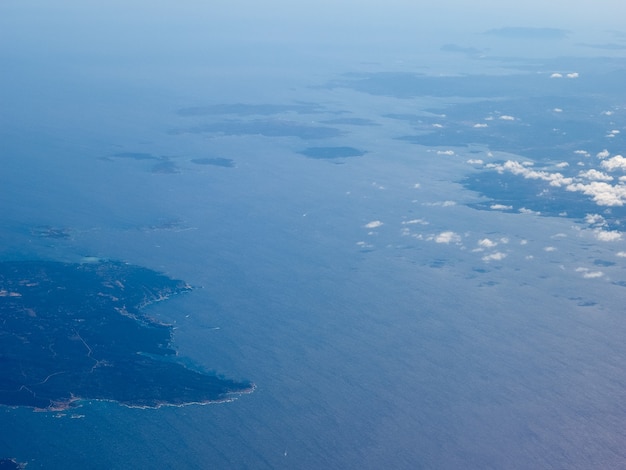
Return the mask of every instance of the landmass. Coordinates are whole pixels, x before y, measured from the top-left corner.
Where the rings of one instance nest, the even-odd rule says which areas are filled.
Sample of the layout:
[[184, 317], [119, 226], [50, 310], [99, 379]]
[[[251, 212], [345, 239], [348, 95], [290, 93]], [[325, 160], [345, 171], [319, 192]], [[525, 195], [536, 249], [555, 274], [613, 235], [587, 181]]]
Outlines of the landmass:
[[85, 263], [66, 263], [50, 261], [0, 261], [0, 405], [15, 407], [28, 407], [39, 410], [60, 410], [75, 406], [83, 400], [106, 400], [132, 407], [157, 407], [168, 405], [202, 404], [229, 400], [238, 394], [253, 391], [253, 384], [245, 381], [236, 381], [192, 369], [181, 363], [172, 344], [172, 327], [146, 315], [143, 310], [148, 305], [191, 290], [188, 284], [148, 269], [114, 261], [104, 261]]
[[298, 152], [301, 154], [309, 158], [318, 159], [332, 159], [363, 156], [366, 152], [352, 147], [310, 147]]

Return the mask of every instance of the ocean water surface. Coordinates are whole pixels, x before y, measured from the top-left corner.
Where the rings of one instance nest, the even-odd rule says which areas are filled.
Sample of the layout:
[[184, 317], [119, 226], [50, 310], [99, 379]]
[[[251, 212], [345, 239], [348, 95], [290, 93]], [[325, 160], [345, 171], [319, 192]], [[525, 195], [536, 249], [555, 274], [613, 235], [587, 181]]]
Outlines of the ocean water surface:
[[463, 7], [449, 15], [456, 27], [445, 33], [432, 21], [441, 11], [426, 12], [414, 25], [399, 2], [384, 11], [368, 6], [349, 24], [345, 5], [336, 12], [281, 5], [273, 15], [259, 7], [240, 10], [219, 3], [213, 11], [192, 2], [175, 11], [162, 5], [90, 7], [69, 2], [56, 7], [10, 1], [0, 8], [0, 57], [8, 72], [0, 75], [0, 197], [0, 261], [42, 260], [69, 263], [125, 262], [185, 281], [193, 290], [146, 307], [142, 312], [172, 327], [172, 344], [182, 365], [209, 375], [255, 385], [255, 391], [215, 404], [132, 408], [113, 401], [81, 400], [69, 409], [37, 411], [27, 407], [0, 406], [0, 457], [38, 468], [621, 468], [626, 461], [624, 339], [626, 163], [626, 97], [623, 92], [625, 33], [591, 15], [588, 23], [570, 13], [558, 22], [537, 21], [526, 11], [515, 20], [477, 14], [472, 22], [461, 22]]

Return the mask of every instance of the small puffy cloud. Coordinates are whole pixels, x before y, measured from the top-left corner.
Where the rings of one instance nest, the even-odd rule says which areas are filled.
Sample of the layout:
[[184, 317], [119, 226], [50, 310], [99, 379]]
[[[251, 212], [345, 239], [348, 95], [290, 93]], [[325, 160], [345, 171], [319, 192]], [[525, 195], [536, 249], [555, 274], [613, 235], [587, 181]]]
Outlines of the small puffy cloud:
[[569, 167], [569, 163], [567, 162], [561, 162], [555, 165], [557, 166], [555, 167], [560, 168], [565, 168]]
[[378, 220], [374, 220], [364, 225], [365, 228], [377, 228], [383, 225], [383, 222], [382, 222]]
[[600, 271], [590, 271], [583, 274], [583, 277], [587, 279], [598, 278], [599, 278], [604, 276], [604, 273]]
[[480, 159], [470, 159], [466, 161], [468, 162], [466, 163], [474, 165], [480, 165], [484, 164], [484, 161]]
[[422, 204], [425, 206], [442, 207], [448, 207], [455, 206], [457, 202], [448, 200], [446, 201], [442, 201], [430, 203], [426, 203]]
[[610, 156], [610, 152], [606, 149], [604, 149], [596, 154], [596, 157], [602, 159], [606, 158]]
[[436, 152], [438, 153], [436, 154], [440, 155], [444, 155], [451, 156], [455, 155], [455, 152], [451, 150], [447, 150], [443, 151], [440, 150]]
[[478, 241], [478, 245], [483, 248], [492, 248], [498, 245], [497, 244], [497, 243], [487, 238], [485, 238]]
[[557, 250], [556, 247], [550, 246], [546, 246], [548, 247], [544, 247], [544, 251], [547, 252], [553, 252]]
[[591, 156], [590, 155], [588, 151], [584, 150], [576, 150], [575, 149], [574, 154], [581, 155], [587, 157]]
[[626, 201], [626, 186], [622, 185], [612, 185], [605, 182], [593, 181], [587, 184], [578, 183], [567, 185], [566, 190], [574, 192], [581, 192], [586, 195], [591, 196], [595, 203], [601, 206], [623, 206]]
[[566, 77], [571, 79], [575, 78], [579, 78], [579, 76], [580, 76], [578, 72], [574, 72], [572, 73], [568, 73], [566, 76]]
[[493, 261], [499, 261], [505, 258], [506, 258], [507, 254], [500, 252], [496, 252], [484, 256], [483, 255], [482, 260], [486, 262]]
[[512, 210], [513, 208], [513, 206], [500, 204], [492, 204], [490, 207], [490, 209], [495, 210]]
[[507, 171], [513, 174], [522, 176], [527, 179], [537, 179], [547, 181], [551, 186], [560, 187], [564, 185], [571, 184], [574, 180], [571, 178], [565, 177], [560, 173], [551, 173], [544, 171], [538, 171], [527, 167], [532, 166], [532, 162], [528, 162], [520, 163], [516, 161], [509, 160], [501, 165], [495, 165], [494, 168], [500, 173]]
[[604, 273], [600, 271], [591, 271], [587, 268], [583, 267], [579, 267], [574, 271], [581, 273], [582, 273], [583, 277], [587, 279], [599, 278], [604, 276]]
[[590, 225], [602, 225], [602, 226], [606, 224], [604, 217], [599, 214], [586, 214], [585, 218], [585, 222]]
[[616, 256], [624, 258], [626, 258], [626, 253], [625, 251], [621, 251], [616, 253]]
[[421, 184], [419, 183], [415, 183], [413, 186], [414, 189], [417, 189], [421, 187]]
[[436, 123], [432, 125], [434, 128], [443, 128], [443, 125], [438, 123]]
[[[599, 171], [595, 169], [589, 169], [591, 170], [583, 171], [579, 172], [579, 177], [594, 181], [612, 181], [614, 178], [605, 173]], [[603, 166], [607, 161], [603, 162]], [[626, 163], [626, 158], [625, 161]]]
[[519, 209], [519, 212], [523, 214], [527, 214], [540, 215], [540, 211], [536, 211], [526, 208], [523, 207]]
[[563, 78], [563, 75], [560, 73], [552, 73], [550, 76], [550, 78]]
[[554, 107], [553, 112], [558, 113], [562, 113], [563, 111], [563, 109], [561, 108], [555, 108]]
[[610, 111], [606, 111], [602, 112], [603, 115], [610, 116], [614, 114], [614, 112], [609, 110]]
[[604, 169], [608, 171], [612, 171], [619, 170], [626, 171], [626, 158], [621, 155], [617, 155], [613, 157], [602, 161], [601, 165]]
[[482, 123], [477, 123], [472, 126], [475, 128], [487, 128], [488, 126], [488, 124]]
[[516, 118], [512, 116], [508, 115], [502, 115], [498, 118], [501, 120], [512, 121], [516, 120]]
[[597, 240], [602, 241], [608, 242], [615, 241], [619, 241], [623, 238], [621, 232], [617, 231], [610, 231], [596, 230], [594, 233]]
[[437, 243], [449, 244], [450, 243], [457, 243], [461, 241], [461, 237], [456, 233], [452, 231], [445, 231], [435, 236], [434, 241]]
[[418, 224], [423, 225], [427, 225], [430, 223], [422, 219], [410, 219], [412, 220], [403, 221], [402, 224], [405, 225], [409, 225]]

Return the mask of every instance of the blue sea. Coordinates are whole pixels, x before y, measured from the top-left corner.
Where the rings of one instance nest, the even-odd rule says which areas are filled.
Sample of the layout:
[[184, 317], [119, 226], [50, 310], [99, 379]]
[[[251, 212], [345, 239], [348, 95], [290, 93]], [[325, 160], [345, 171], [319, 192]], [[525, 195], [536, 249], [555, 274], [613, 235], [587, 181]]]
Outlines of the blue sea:
[[394, 1], [388, 6], [309, 5], [198, 4], [48, 4], [8, 0], [0, 10], [0, 260], [50, 260], [74, 263], [97, 259], [117, 260], [149, 268], [190, 284], [193, 291], [147, 307], [147, 313], [173, 326], [173, 344], [182, 360], [214, 375], [255, 383], [255, 391], [224, 403], [141, 409], [87, 399], [69, 410], [44, 412], [0, 406], [0, 457], [27, 464], [27, 469], [390, 468], [456, 469], [621, 468], [626, 467], [626, 310], [626, 166], [617, 156], [626, 155], [625, 30], [615, 30], [619, 10], [605, 19], [599, 12], [538, 20], [527, 10], [506, 18], [480, 11], [464, 23], [464, 11], [422, 10]]

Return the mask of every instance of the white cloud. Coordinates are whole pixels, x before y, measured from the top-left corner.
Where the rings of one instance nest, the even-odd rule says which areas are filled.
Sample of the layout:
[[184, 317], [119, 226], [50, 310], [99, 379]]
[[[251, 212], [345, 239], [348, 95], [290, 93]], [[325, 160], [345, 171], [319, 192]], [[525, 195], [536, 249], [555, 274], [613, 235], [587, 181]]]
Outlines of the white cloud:
[[522, 163], [522, 164], [516, 161], [508, 160], [503, 164], [494, 166], [499, 173], [503, 173], [504, 171], [508, 171], [516, 175], [520, 175], [528, 179], [538, 179], [546, 181], [552, 186], [558, 187], [573, 183], [573, 178], [564, 177], [561, 173], [551, 173], [544, 171], [533, 170], [527, 167], [526, 162]]
[[467, 164], [480, 165], [484, 164], [484, 161], [480, 159], [471, 159], [467, 160]]
[[561, 162], [555, 165], [557, 166], [555, 167], [560, 168], [565, 168], [569, 167], [569, 163], [567, 162]]
[[609, 231], [597, 230], [593, 233], [595, 233], [596, 240], [609, 242], [614, 241], [619, 241], [623, 238], [621, 232], [617, 231]]
[[616, 252], [616, 256], [626, 258], [626, 253], [625, 251], [621, 251], [617, 253]]
[[596, 157], [602, 159], [606, 158], [610, 156], [610, 152], [606, 149], [604, 149], [596, 154]]
[[587, 279], [595, 278], [599, 278], [604, 276], [604, 273], [600, 271], [597, 271], [593, 272], [587, 272], [583, 274], [583, 277]]
[[500, 204], [494, 204], [489, 207], [493, 210], [512, 210], [513, 208], [513, 206]]
[[574, 192], [581, 192], [591, 197], [599, 206], [623, 206], [626, 201], [626, 186], [622, 185], [611, 185], [605, 182], [593, 181], [587, 184], [578, 183], [567, 185], [566, 190]]
[[478, 241], [478, 245], [481, 247], [486, 248], [492, 248], [498, 245], [497, 244], [497, 243], [487, 238], [486, 238]]
[[563, 109], [559, 108], [555, 108], [554, 107], [553, 112], [558, 113], [562, 113], [563, 111]]
[[455, 155], [455, 152], [451, 150], [447, 150], [443, 151], [439, 150], [437, 152], [438, 155], [444, 155], [451, 156]]
[[[622, 184], [613, 185], [606, 183], [613, 178], [597, 170], [591, 170], [579, 173], [579, 178], [566, 177], [560, 173], [535, 170], [527, 167], [524, 163], [510, 160], [502, 164], [489, 164], [484, 167], [494, 169], [500, 173], [508, 172], [529, 179], [536, 179], [548, 182], [550, 186], [559, 187], [565, 186], [567, 191], [579, 192], [592, 197], [595, 203], [602, 206], [623, 206], [626, 202], [626, 185]], [[626, 171], [626, 158], [618, 155], [601, 163], [603, 167], [611, 171], [618, 168]], [[609, 151], [604, 151], [597, 154], [602, 158]], [[519, 212], [529, 213], [528, 209], [522, 208]], [[583, 182], [580, 177], [592, 180], [588, 182]]]
[[473, 125], [474, 128], [487, 128], [488, 126], [488, 124], [482, 123], [478, 123]]
[[572, 72], [574, 73], [569, 73], [565, 76], [568, 78], [579, 78], [579, 76], [580, 76], [578, 72]]
[[583, 277], [587, 279], [598, 278], [603, 277], [604, 273], [600, 271], [591, 271], [587, 268], [583, 267], [577, 267], [575, 271], [583, 274]]
[[413, 187], [415, 189], [417, 189], [421, 187], [421, 184], [419, 183], [415, 183]]
[[483, 256], [482, 260], [486, 262], [493, 261], [499, 261], [505, 258], [506, 258], [507, 254], [500, 252], [496, 252], [491, 254]]
[[609, 111], [605, 111], [601, 114], [607, 115], [605, 116], [610, 116], [614, 114], [612, 110], [611, 112], [609, 109]]
[[443, 125], [436, 123], [432, 125], [433, 127], [438, 128], [443, 128]]
[[519, 212], [523, 214], [527, 214], [540, 215], [540, 212], [529, 209], [523, 207], [519, 209]]
[[452, 242], [456, 243], [460, 242], [461, 238], [459, 235], [452, 231], [445, 231], [435, 236], [434, 241], [437, 243], [441, 243], [448, 244]]
[[590, 225], [605, 225], [606, 223], [604, 217], [599, 214], [587, 214], [585, 217], [585, 222]]
[[412, 220], [404, 221], [401, 223], [404, 225], [409, 225], [418, 224], [423, 225], [427, 225], [430, 223], [422, 219], [410, 219]]
[[560, 73], [552, 73], [550, 76], [550, 78], [563, 78], [563, 75]]
[[589, 157], [590, 155], [588, 151], [584, 150], [576, 150], [575, 149], [574, 154], [582, 155], [586, 157]]
[[553, 252], [557, 250], [556, 247], [550, 246], [546, 246], [548, 247], [544, 247], [544, 251], [549, 252]]
[[512, 116], [508, 115], [502, 115], [498, 118], [501, 120], [513, 121], [517, 119], [516, 118]]
[[425, 203], [423, 204], [424, 206], [447, 207], [455, 206], [457, 202], [448, 200], [446, 201], [442, 201], [431, 203]]
[[601, 167], [608, 171], [613, 171], [618, 170], [626, 171], [626, 158], [621, 155], [617, 155], [613, 157], [603, 161], [602, 160]]
[[[589, 180], [600, 181], [612, 181], [614, 178], [605, 173], [599, 171], [595, 169], [589, 169], [591, 170], [583, 171], [579, 172], [579, 177], [585, 178]], [[607, 161], [603, 162], [603, 166]], [[625, 161], [626, 163], [626, 158]]]
[[377, 228], [383, 225], [383, 222], [382, 222], [378, 220], [374, 220], [376, 221], [372, 221], [364, 225], [365, 228]]

